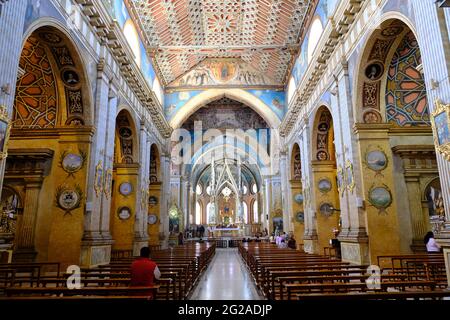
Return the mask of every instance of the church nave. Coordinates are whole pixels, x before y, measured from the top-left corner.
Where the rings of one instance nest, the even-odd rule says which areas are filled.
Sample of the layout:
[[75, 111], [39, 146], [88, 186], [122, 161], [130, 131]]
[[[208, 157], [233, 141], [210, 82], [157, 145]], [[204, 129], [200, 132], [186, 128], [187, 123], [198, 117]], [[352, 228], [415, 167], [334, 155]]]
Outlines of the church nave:
[[217, 248], [215, 255], [208, 268], [199, 280], [197, 285], [188, 299], [191, 300], [260, 300], [265, 299], [259, 293], [245, 265], [239, 256], [237, 248]]

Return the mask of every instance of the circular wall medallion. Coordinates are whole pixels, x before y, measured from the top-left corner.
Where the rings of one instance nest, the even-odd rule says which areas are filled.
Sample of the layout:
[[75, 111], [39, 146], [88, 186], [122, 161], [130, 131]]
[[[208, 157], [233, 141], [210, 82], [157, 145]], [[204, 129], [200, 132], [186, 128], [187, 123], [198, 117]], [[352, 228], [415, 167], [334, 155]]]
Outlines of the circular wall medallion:
[[62, 78], [65, 84], [69, 86], [75, 86], [79, 84], [80, 80], [78, 75], [75, 71], [70, 69], [67, 69], [62, 72]]
[[302, 223], [304, 223], [304, 213], [302, 212], [298, 212], [296, 215], [296, 221]]
[[375, 171], [380, 171], [386, 168], [387, 164], [387, 159], [386, 155], [383, 151], [379, 150], [373, 150], [375, 151], [371, 151], [366, 154], [366, 162], [369, 168]]
[[363, 117], [364, 123], [380, 123], [381, 121], [381, 116], [378, 112], [374, 111], [368, 111], [364, 113]]
[[318, 184], [318, 188], [320, 192], [325, 193], [330, 191], [332, 187], [332, 184], [330, 180], [326, 178], [322, 178], [324, 179], [319, 180]]
[[299, 193], [295, 195], [294, 198], [295, 201], [300, 204], [303, 203], [304, 199], [304, 198], [303, 194]]
[[157, 204], [158, 202], [158, 198], [154, 196], [150, 196], [149, 199], [149, 205], [153, 206]]
[[124, 220], [126, 220], [130, 218], [131, 214], [131, 209], [128, 207], [120, 207], [118, 211], [118, 215], [119, 219]]
[[124, 127], [123, 127], [119, 129], [119, 135], [123, 138], [128, 138], [132, 136], [132, 132], [130, 128]]
[[83, 159], [80, 155], [71, 153], [69, 153], [63, 158], [62, 162], [62, 166], [65, 171], [70, 172], [75, 172], [82, 168], [83, 163]]
[[372, 63], [366, 67], [365, 72], [366, 77], [371, 80], [377, 80], [382, 76], [384, 69], [382, 64], [380, 63]]
[[323, 151], [319, 151], [318, 153], [317, 151], [317, 160], [323, 161], [328, 159], [328, 155], [327, 152]]
[[325, 122], [323, 122], [318, 125], [318, 131], [321, 133], [327, 133], [329, 129], [329, 124]]
[[60, 207], [66, 210], [71, 210], [75, 208], [79, 205], [81, 198], [79, 193], [74, 190], [68, 189], [64, 190], [63, 190], [59, 196], [58, 201]]
[[131, 183], [127, 182], [123, 182], [119, 187], [119, 191], [122, 195], [127, 196], [131, 194], [133, 190], [132, 185]]
[[156, 223], [157, 221], [157, 216], [152, 214], [151, 214], [149, 215], [148, 216], [148, 224], [152, 224], [151, 225]]
[[320, 213], [327, 217], [332, 215], [333, 211], [332, 209], [332, 205], [329, 203], [324, 203], [320, 205], [319, 209]]
[[378, 208], [387, 208], [392, 202], [392, 197], [390, 192], [387, 188], [383, 187], [374, 187], [376, 188], [372, 188], [369, 192], [369, 202], [374, 206]]

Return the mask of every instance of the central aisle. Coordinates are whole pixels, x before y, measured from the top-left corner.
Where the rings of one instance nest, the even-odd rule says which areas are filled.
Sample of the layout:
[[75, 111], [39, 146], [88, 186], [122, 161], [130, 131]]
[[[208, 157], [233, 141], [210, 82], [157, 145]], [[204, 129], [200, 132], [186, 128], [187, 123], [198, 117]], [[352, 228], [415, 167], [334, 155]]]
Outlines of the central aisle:
[[228, 249], [217, 248], [213, 259], [208, 268], [199, 281], [189, 300], [261, 300], [265, 298], [260, 296], [248, 272], [239, 255], [237, 248], [226, 248]]

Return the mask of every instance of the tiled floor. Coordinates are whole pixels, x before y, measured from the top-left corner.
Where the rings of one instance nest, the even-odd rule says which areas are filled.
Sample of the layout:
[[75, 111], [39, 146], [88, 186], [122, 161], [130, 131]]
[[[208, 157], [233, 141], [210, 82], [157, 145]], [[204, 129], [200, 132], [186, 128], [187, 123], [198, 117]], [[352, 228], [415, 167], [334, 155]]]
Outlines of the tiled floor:
[[215, 255], [208, 268], [205, 272], [191, 295], [190, 300], [260, 300], [264, 299], [258, 292], [243, 262], [239, 256], [237, 249], [233, 248], [222, 249], [218, 248]]

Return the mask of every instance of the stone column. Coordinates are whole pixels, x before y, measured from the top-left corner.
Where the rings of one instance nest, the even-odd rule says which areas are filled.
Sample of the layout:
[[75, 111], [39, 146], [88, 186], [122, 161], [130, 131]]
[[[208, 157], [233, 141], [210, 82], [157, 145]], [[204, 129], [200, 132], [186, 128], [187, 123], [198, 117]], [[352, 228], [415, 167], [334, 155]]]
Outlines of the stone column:
[[291, 201], [290, 190], [289, 185], [288, 166], [289, 161], [287, 159], [287, 147], [280, 151], [280, 172], [281, 176], [282, 198], [283, 219], [284, 231], [289, 234], [289, 231], [293, 231], [291, 209]]
[[[22, 49], [23, 37], [23, 25], [24, 25], [27, 1], [8, 1], [2, 5], [0, 17], [0, 47], [3, 53], [0, 56], [0, 105], [5, 106], [10, 116], [12, 115], [18, 71], [20, 57]], [[0, 161], [0, 197], [3, 184], [6, 158]]]
[[141, 119], [139, 137], [139, 176], [138, 174], [136, 193], [137, 193], [135, 206], [136, 210], [134, 229], [133, 251], [134, 255], [138, 255], [141, 248], [148, 245], [149, 239], [146, 224], [142, 223], [147, 220], [148, 210], [148, 197], [149, 165], [149, 156], [150, 152], [148, 140], [148, 133], [143, 120]]
[[[304, 199], [304, 219], [305, 231], [303, 239], [304, 239], [304, 251], [310, 253], [319, 253], [318, 240], [316, 224], [316, 213], [313, 205], [315, 200], [314, 197], [314, 192], [312, 191], [313, 185], [313, 179], [312, 166], [304, 166], [302, 172], [302, 184]], [[310, 164], [312, 160], [311, 153], [311, 138], [309, 121], [311, 120], [307, 117], [303, 117], [302, 127], [300, 135], [300, 149], [301, 163]]]
[[[94, 124], [97, 129], [92, 141], [89, 159], [88, 180], [86, 207], [84, 226], [84, 233], [81, 245], [81, 265], [86, 266], [92, 266], [109, 263], [110, 259], [112, 241], [109, 229], [109, 207], [105, 204], [102, 208], [102, 201], [105, 196], [104, 192], [96, 192], [94, 185], [95, 185], [96, 168], [99, 164], [103, 169], [103, 175], [105, 172], [105, 158], [110, 163], [111, 152], [107, 155], [107, 146], [111, 148], [111, 141], [114, 141], [113, 132], [115, 132], [115, 112], [117, 105], [117, 100], [112, 97], [110, 89], [110, 80], [113, 74], [102, 57], [97, 66], [97, 80], [95, 102], [94, 104], [95, 114]], [[102, 46], [101, 51], [101, 56], [104, 56], [106, 48]], [[112, 124], [111, 116], [114, 117], [114, 127]]]
[[31, 262], [35, 260], [37, 253], [35, 249], [35, 231], [37, 212], [39, 205], [39, 196], [42, 185], [43, 179], [42, 177], [31, 177], [25, 179], [25, 199], [22, 219], [21, 220], [21, 225], [15, 237], [16, 241], [16, 249], [14, 253], [14, 261], [26, 261]]
[[266, 176], [266, 177], [263, 178], [264, 184], [263, 183], [264, 189], [263, 187], [264, 193], [264, 212], [263, 217], [264, 225], [267, 227], [269, 235], [272, 233], [273, 230], [270, 220], [271, 211], [270, 213], [271, 193], [271, 183], [270, 178]]
[[[102, 160], [104, 165], [104, 173], [106, 174], [109, 170], [113, 170], [115, 138], [116, 128], [116, 119], [118, 103], [117, 85], [112, 80], [109, 84], [108, 100], [107, 105], [107, 111], [104, 119], [105, 123], [99, 124], [105, 126], [105, 135], [102, 137], [97, 137], [100, 144], [103, 138], [103, 144], [105, 148], [103, 157], [99, 156]], [[110, 228], [111, 208], [111, 200], [112, 190], [103, 190], [99, 201], [101, 201], [100, 228], [101, 238], [108, 241], [112, 239]], [[89, 184], [91, 191], [93, 186]], [[90, 158], [95, 158], [92, 154]], [[109, 181], [110, 185], [112, 185], [112, 181]], [[112, 179], [112, 175], [111, 173], [110, 179]], [[95, 171], [93, 176], [95, 177]]]
[[[450, 72], [450, 56], [449, 29], [448, 25], [449, 17], [448, 9], [438, 8], [434, 1], [411, 0], [413, 10], [416, 21], [416, 31], [420, 48], [428, 99], [428, 107], [431, 114], [435, 107], [434, 102], [439, 99], [446, 104], [450, 104], [450, 84], [448, 76]], [[443, 248], [446, 264], [448, 284], [450, 289], [450, 188], [443, 187], [442, 190], [444, 203], [446, 222], [443, 229], [436, 235], [437, 241]], [[436, 152], [440, 180], [442, 186], [450, 186], [450, 161], [445, 160], [443, 156]], [[435, 83], [438, 85], [431, 85]]]
[[160, 228], [160, 233], [164, 234], [165, 238], [161, 244], [164, 249], [168, 246], [169, 228], [169, 215], [168, 215], [170, 196], [170, 154], [162, 153], [160, 162], [162, 171], [161, 176], [162, 183], [161, 190], [161, 202], [160, 211], [161, 209], [160, 216], [161, 221]]
[[366, 198], [366, 194], [362, 184], [362, 175], [361, 150], [358, 146], [358, 140], [354, 130], [355, 121], [354, 120], [350, 81], [349, 76], [348, 65], [346, 61], [342, 61], [335, 72], [335, 82], [332, 88], [333, 94], [331, 98], [336, 154], [336, 166], [344, 173], [347, 167], [352, 166], [354, 185], [351, 189], [345, 182], [339, 196], [341, 223], [341, 231], [339, 235], [341, 246], [342, 260], [360, 264], [364, 264], [369, 262], [368, 248], [368, 239], [366, 229], [366, 212], [362, 203], [364, 198]]

